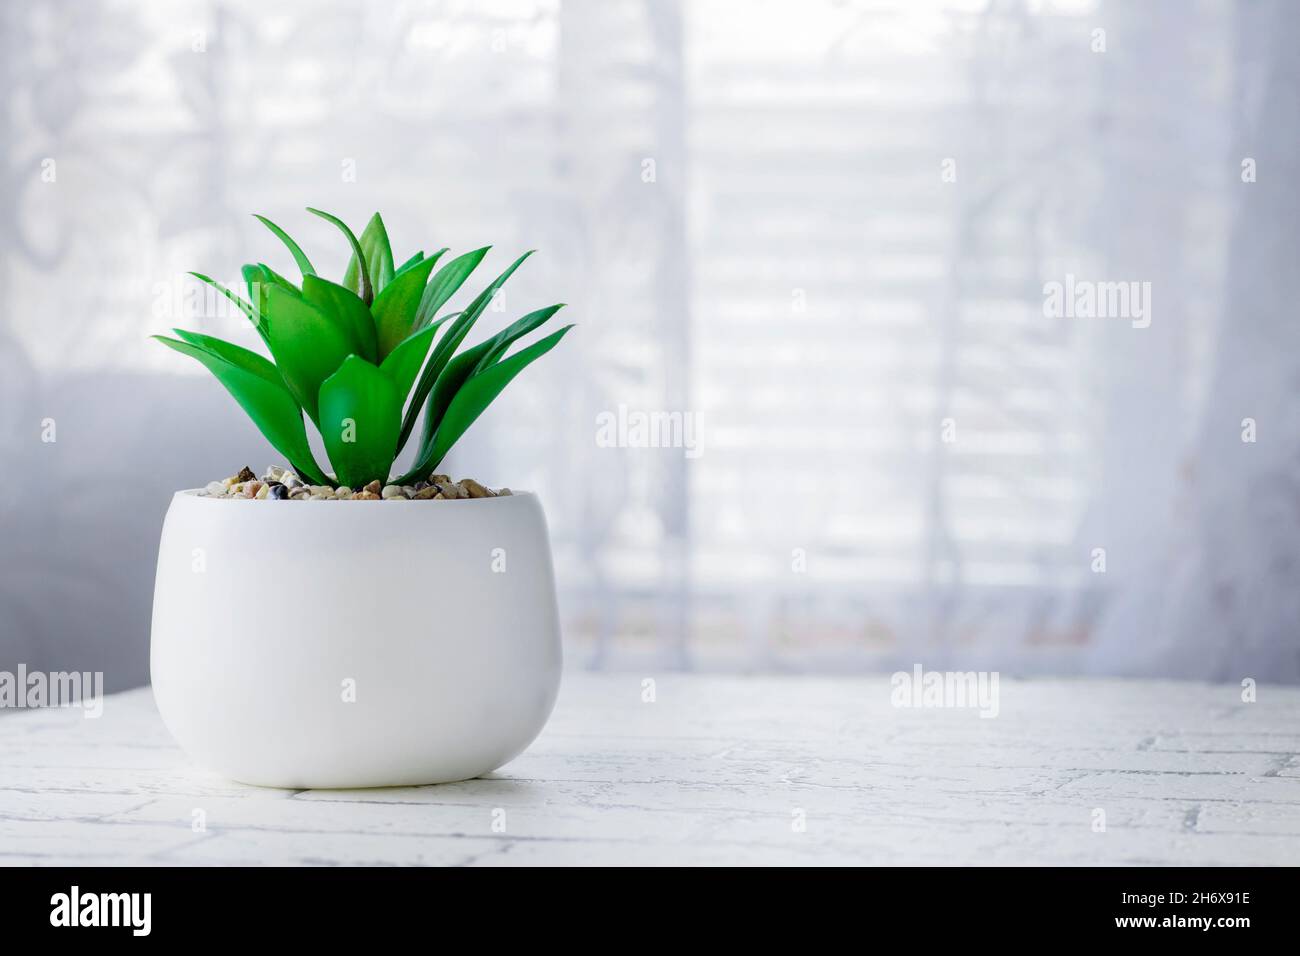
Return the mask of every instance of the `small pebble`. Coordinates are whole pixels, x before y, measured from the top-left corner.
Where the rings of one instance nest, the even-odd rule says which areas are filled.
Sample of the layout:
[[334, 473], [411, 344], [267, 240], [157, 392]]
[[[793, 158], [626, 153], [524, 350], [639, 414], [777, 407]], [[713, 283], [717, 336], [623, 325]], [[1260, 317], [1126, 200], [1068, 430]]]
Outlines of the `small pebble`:
[[433, 485], [426, 485], [425, 487], [416, 492], [413, 496], [414, 500], [425, 500], [434, 498], [439, 495], [437, 487]]
[[448, 476], [443, 474], [435, 474], [430, 475], [429, 482], [433, 484], [444, 483], [450, 483], [452, 479]]
[[347, 486], [341, 486], [334, 490], [334, 498], [345, 500], [351, 498], [353, 495], [351, 488]]
[[308, 487], [310, 492], [313, 496], [318, 495], [332, 497], [334, 493], [334, 489], [326, 485], [312, 485]]
[[380, 496], [370, 491], [368, 485], [367, 488], [352, 496], [352, 500], [380, 500]]
[[333, 495], [331, 494], [325, 494], [311, 493], [309, 496], [310, 500], [318, 500], [322, 501], [329, 500], [334, 500]]
[[236, 482], [246, 483], [254, 480], [257, 476], [245, 465], [235, 477]]
[[446, 481], [444, 482], [436, 482], [435, 485], [442, 496], [447, 499], [454, 499], [460, 497], [460, 489], [452, 482]]
[[281, 482], [285, 472], [285, 468], [275, 465], [269, 465], [263, 475], [263, 480], [270, 482]]
[[246, 483], [244, 487], [244, 493], [245, 497], [252, 499], [257, 497], [259, 493], [265, 486], [261, 481], [253, 480]]
[[482, 498], [491, 496], [491, 492], [481, 484], [472, 479], [463, 479], [457, 484], [467, 492], [468, 497], [473, 498]]
[[408, 496], [401, 486], [395, 485], [387, 485], [382, 488], [381, 497], [384, 499], [399, 499], [406, 500]]
[[496, 496], [510, 496], [513, 494], [509, 488], [503, 488], [496, 491]]
[[374, 480], [364, 486], [364, 491], [372, 494], [377, 497], [381, 494], [382, 486], [378, 480]]
[[255, 499], [264, 500], [270, 497], [271, 493], [271, 486], [269, 483], [260, 484], [255, 496]]
[[227, 487], [223, 482], [213, 481], [207, 484], [205, 488], [206, 493], [210, 496], [219, 497], [223, 497], [226, 495]]
[[270, 497], [276, 500], [287, 500], [289, 497], [289, 491], [286, 486], [278, 482], [273, 482], [268, 485], [270, 489]]
[[304, 487], [301, 486], [289, 492], [289, 498], [292, 500], [301, 500], [310, 498], [310, 492]]

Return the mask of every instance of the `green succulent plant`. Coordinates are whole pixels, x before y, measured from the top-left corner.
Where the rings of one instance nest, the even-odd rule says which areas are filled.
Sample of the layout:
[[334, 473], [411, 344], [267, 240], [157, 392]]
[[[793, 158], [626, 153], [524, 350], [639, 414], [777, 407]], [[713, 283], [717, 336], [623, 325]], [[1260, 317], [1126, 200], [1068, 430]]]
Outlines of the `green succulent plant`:
[[[396, 480], [402, 484], [429, 475], [459, 438], [520, 371], [554, 347], [572, 326], [566, 326], [507, 356], [510, 346], [548, 321], [563, 306], [555, 305], [531, 312], [477, 345], [456, 351], [497, 292], [531, 252], [521, 256], [460, 311], [436, 317], [486, 255], [490, 246], [467, 252], [434, 269], [448, 249], [425, 256], [421, 251], [395, 266], [386, 228], [376, 212], [359, 239], [343, 221], [318, 209], [307, 210], [338, 227], [351, 246], [351, 259], [339, 284], [319, 276], [300, 246], [273, 221], [256, 216], [289, 249], [303, 276], [299, 287], [262, 263], [242, 267], [249, 301], [204, 274], [190, 273], [234, 302], [259, 332], [272, 360], [235, 344], [200, 333], [175, 329], [176, 338], [155, 336], [161, 343], [206, 365], [298, 475], [315, 484], [362, 486], [374, 480], [388, 482], [394, 462], [414, 433], [422, 408], [424, 415], [413, 466]], [[334, 479], [314, 461], [303, 419], [304, 411], [319, 432], [334, 471]]]

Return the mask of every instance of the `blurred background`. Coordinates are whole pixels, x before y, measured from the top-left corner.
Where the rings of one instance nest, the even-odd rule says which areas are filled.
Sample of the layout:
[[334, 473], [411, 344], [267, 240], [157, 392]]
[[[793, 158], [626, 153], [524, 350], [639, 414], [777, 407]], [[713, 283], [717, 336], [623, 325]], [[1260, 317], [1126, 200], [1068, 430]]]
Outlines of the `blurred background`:
[[[480, 288], [524, 248], [538, 249], [479, 327], [482, 335], [539, 306], [563, 300], [577, 333], [520, 377], [456, 448], [449, 471], [543, 494], [552, 529], [570, 667], [834, 671], [930, 667], [1300, 682], [1300, 342], [1296, 312], [1300, 5], [1286, 2], [1019, 0], [565, 0], [395, 3], [38, 1], [3, 5], [0, 228], [0, 670], [103, 670], [110, 691], [147, 682], [151, 591], [160, 525], [172, 491], [277, 460], [237, 406], [205, 371], [146, 339], [177, 324], [254, 345], [254, 334], [183, 274], [193, 268], [234, 283], [245, 261], [296, 274], [286, 251], [249, 214], [270, 215], [332, 272], [346, 263], [339, 235], [302, 208], [324, 206], [359, 228], [381, 209], [399, 261], [417, 249], [496, 247], [470, 285]], [[1150, 283], [1148, 322], [1048, 314], [1045, 289], [1065, 280]], [[682, 426], [673, 447], [649, 447], [608, 423], [657, 414]], [[458, 559], [431, 540], [425, 573]], [[250, 574], [278, 558], [250, 554]]]

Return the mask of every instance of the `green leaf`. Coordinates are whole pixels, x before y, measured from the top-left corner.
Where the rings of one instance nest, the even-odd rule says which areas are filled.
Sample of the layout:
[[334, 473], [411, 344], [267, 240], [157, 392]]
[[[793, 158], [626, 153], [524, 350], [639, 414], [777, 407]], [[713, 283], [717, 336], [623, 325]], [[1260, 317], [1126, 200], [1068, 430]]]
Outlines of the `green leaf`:
[[306, 300], [334, 318], [339, 325], [347, 330], [355, 346], [354, 351], [368, 361], [376, 362], [378, 358], [376, 331], [370, 310], [353, 291], [319, 276], [308, 276], [303, 279], [303, 295]]
[[383, 361], [380, 367], [393, 381], [404, 403], [426, 357], [438, 325], [435, 323], [413, 333], [395, 347]]
[[426, 287], [415, 320], [416, 328], [431, 322], [438, 311], [460, 287], [488, 252], [491, 247], [484, 247], [456, 257], [436, 273]]
[[474, 372], [480, 371], [496, 363], [508, 349], [508, 344], [501, 344], [491, 350], [481, 358], [477, 366], [475, 367]]
[[468, 379], [453, 398], [439, 427], [434, 441], [427, 451], [419, 456], [417, 463], [410, 471], [398, 479], [398, 483], [405, 483], [426, 475], [440, 464], [445, 454], [520, 371], [555, 346], [573, 326], [568, 325]]
[[391, 378], [379, 369], [357, 356], [351, 356], [321, 385], [319, 398], [321, 434], [339, 482], [357, 489], [375, 479], [386, 483], [396, 452], [396, 444], [401, 418], [401, 398]]
[[266, 313], [269, 318], [269, 347], [286, 385], [313, 422], [318, 422], [318, 400], [321, 383], [336, 371], [353, 350], [352, 338], [315, 306], [306, 300], [290, 294], [277, 286], [271, 286], [266, 292]]
[[400, 265], [395, 268], [395, 275], [401, 272], [424, 259], [424, 255], [422, 251], [418, 251], [411, 257]]
[[243, 299], [219, 282], [205, 275], [195, 272], [190, 272], [189, 274], [216, 289], [237, 306], [248, 318], [264, 341], [268, 340], [258, 312], [251, 303]]
[[[486, 308], [493, 295], [513, 273], [533, 252], [529, 251], [518, 258], [482, 292], [471, 303], [452, 323], [439, 341], [419, 380], [416, 392], [416, 400], [408, 410], [403, 426], [402, 436], [398, 447], [403, 447], [408, 439], [419, 411], [419, 406], [425, 404], [435, 383], [455, 351], [478, 318]], [[427, 417], [418, 455], [423, 456], [432, 440], [432, 434]]]
[[[300, 290], [286, 279], [265, 265], [259, 263], [252, 265], [245, 265], [241, 271], [249, 290], [250, 300], [253, 304], [256, 312], [264, 326], [269, 326], [269, 319], [266, 309], [266, 294], [269, 289], [277, 287], [296, 296], [301, 294]], [[265, 330], [269, 333], [269, 327]]]
[[422, 252], [414, 255], [395, 270], [395, 276], [408, 269], [421, 262], [432, 260], [437, 262], [448, 250], [445, 246], [426, 258]]
[[260, 266], [247, 264], [240, 269], [246, 284], [250, 302], [254, 310], [255, 319], [265, 338], [265, 317], [263, 313], [264, 297], [264, 288], [271, 283], [263, 276]]
[[435, 362], [440, 359], [444, 364], [455, 350], [490, 303], [494, 294], [498, 291], [523, 262], [533, 254], [531, 250], [519, 257], [485, 289], [477, 296], [452, 324], [439, 342], [434, 357]]
[[516, 340], [538, 328], [556, 314], [565, 304], [559, 303], [535, 311], [524, 316], [486, 341], [489, 348], [485, 350], [480, 360], [470, 374], [476, 374], [491, 365]]
[[553, 305], [528, 314], [490, 338], [450, 359], [439, 376], [430, 395], [423, 425], [424, 439], [421, 444], [426, 447], [441, 423], [452, 400], [467, 379], [491, 364], [484, 361], [494, 352], [500, 353], [516, 340], [538, 328], [558, 311], [563, 305]]
[[[239, 347], [222, 342], [222, 355], [192, 342], [154, 336], [159, 341], [170, 348], [196, 359], [206, 366], [241, 406], [271, 445], [287, 460], [297, 473], [313, 483], [324, 484], [328, 481], [315, 462], [309, 446], [299, 405], [281, 381], [267, 378], [256, 370], [260, 356], [246, 350], [246, 355], [233, 361]], [[206, 339], [194, 333], [186, 333], [198, 339]]]
[[417, 328], [415, 320], [425, 286], [436, 260], [431, 259], [420, 262], [406, 270], [385, 287], [376, 297], [371, 308], [377, 335], [378, 355], [381, 360]]
[[374, 300], [374, 291], [365, 254], [355, 235], [343, 221], [332, 215], [323, 211], [309, 207], [307, 211], [335, 225], [346, 237], [353, 251], [353, 259], [360, 264], [358, 271], [361, 285], [359, 291], [362, 300], [368, 307]]
[[[402, 430], [399, 439], [397, 451], [399, 455], [407, 442], [411, 428], [418, 415], [425, 396], [421, 394], [417, 394], [408, 404]], [[451, 313], [436, 320], [413, 333], [412, 337], [420, 334], [428, 330], [431, 335], [447, 322], [456, 319], [461, 313]], [[408, 383], [404, 397], [411, 390]], [[419, 372], [418, 366], [414, 371]]]
[[226, 287], [220, 282], [200, 273], [192, 271], [188, 274], [216, 289], [234, 304], [238, 306], [255, 326], [258, 324], [258, 318], [253, 306]]
[[374, 213], [360, 237], [360, 246], [364, 253], [364, 259], [354, 253], [348, 264], [342, 285], [360, 294], [363, 288], [360, 275], [363, 262], [375, 296], [392, 280], [394, 274], [392, 253], [389, 238], [379, 213]]
[[283, 381], [277, 368], [271, 361], [256, 353], [230, 342], [203, 334], [181, 329], [173, 329], [174, 333], [189, 344], [202, 348], [230, 364], [252, 373], [270, 382], [283, 386]]
[[263, 263], [258, 263], [258, 267], [261, 271], [263, 279], [263, 283], [271, 286], [275, 286], [297, 295], [301, 294], [300, 288], [278, 273]]
[[265, 217], [258, 214], [253, 215], [284, 243], [293, 256], [303, 276], [314, 275], [316, 271], [308, 258], [297, 243], [277, 225]]

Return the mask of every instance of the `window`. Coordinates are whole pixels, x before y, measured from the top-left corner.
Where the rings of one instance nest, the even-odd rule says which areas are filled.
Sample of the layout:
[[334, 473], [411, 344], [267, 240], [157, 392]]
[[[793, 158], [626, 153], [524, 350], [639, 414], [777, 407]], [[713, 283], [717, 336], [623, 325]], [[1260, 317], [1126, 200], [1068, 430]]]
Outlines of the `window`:
[[[75, 487], [80, 462], [99, 461], [115, 481], [156, 460], [157, 493], [203, 469], [237, 468], [255, 438], [194, 368], [150, 347], [144, 336], [212, 309], [182, 276], [196, 267], [234, 278], [249, 248], [282, 254], [248, 212], [291, 224], [323, 268], [343, 267], [336, 234], [299, 210], [324, 204], [356, 224], [382, 208], [397, 246], [496, 244], [481, 281], [527, 247], [541, 251], [506, 287], [498, 323], [560, 298], [579, 333], [515, 383], [453, 453], [452, 469], [546, 496], [572, 661], [585, 666], [817, 668], [981, 661], [1027, 670], [1140, 669], [1149, 656], [1184, 657], [1207, 619], [1271, 654], [1285, 654], [1289, 609], [1269, 603], [1198, 605], [1225, 573], [1237, 590], [1294, 557], [1294, 536], [1214, 565], [1215, 540], [1245, 541], [1291, 520], [1221, 510], [1245, 486], [1290, 487], [1286, 442], [1246, 459], [1213, 449], [1247, 414], [1273, 416], [1295, 398], [1284, 328], [1228, 340], [1224, 330], [1274, 321], [1287, 307], [1275, 279], [1294, 263], [1295, 234], [1275, 184], [1288, 181], [1296, 129], [1280, 64], [1297, 14], [1286, 5], [935, 1], [519, 0], [488, 3], [258, 4], [243, 0], [168, 5], [166, 17], [105, 3], [28, 5], [5, 13], [7, 209], [0, 393], [13, 413], [5, 460]], [[11, 508], [11, 538], [28, 542], [0, 594], [15, 618], [46, 621], [51, 633], [91, 634], [106, 595], [124, 595], [123, 642], [147, 628], [149, 543], [140, 538], [131, 569], [86, 555], [79, 594], [51, 600], [41, 568], [67, 554], [68, 535], [129, 535], [156, 511], [144, 490], [113, 513]], [[1046, 315], [1046, 286], [1074, 281], [1150, 283], [1153, 322]], [[78, 456], [43, 457], [19, 432], [53, 408], [81, 438]], [[1243, 193], [1242, 157], [1271, 161], [1270, 179]], [[254, 343], [236, 317], [209, 314], [208, 329]]]

